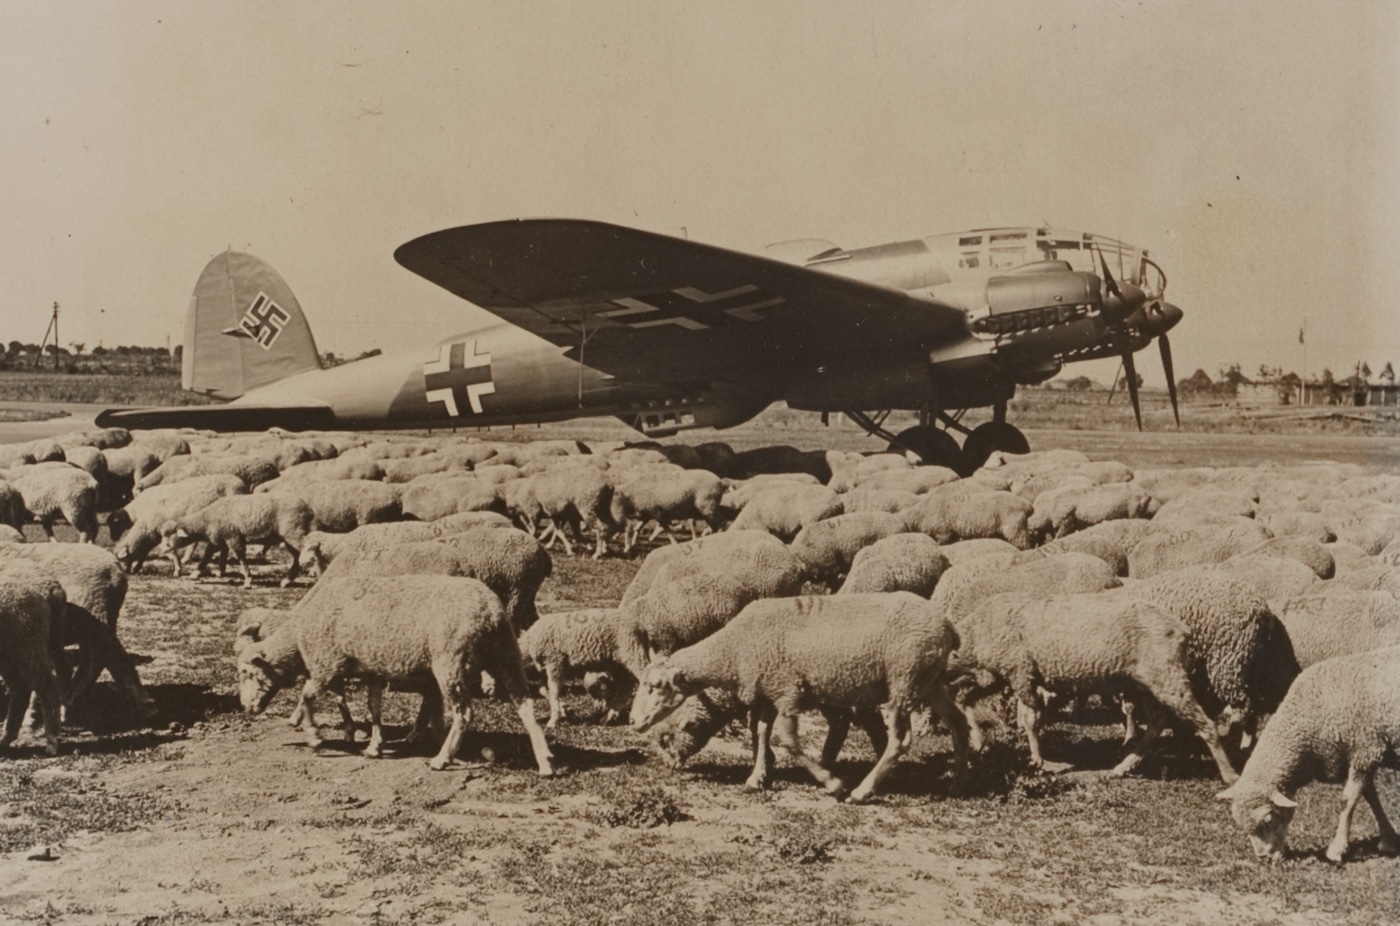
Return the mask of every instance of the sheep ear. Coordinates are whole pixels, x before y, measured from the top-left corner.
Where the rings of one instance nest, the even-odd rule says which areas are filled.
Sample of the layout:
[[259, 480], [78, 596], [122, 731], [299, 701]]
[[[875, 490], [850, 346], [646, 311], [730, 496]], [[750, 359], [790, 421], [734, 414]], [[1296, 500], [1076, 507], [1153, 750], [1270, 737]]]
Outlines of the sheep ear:
[[1270, 794], [1270, 802], [1277, 807], [1289, 809], [1297, 808], [1298, 804], [1284, 795], [1280, 791], [1276, 790]]

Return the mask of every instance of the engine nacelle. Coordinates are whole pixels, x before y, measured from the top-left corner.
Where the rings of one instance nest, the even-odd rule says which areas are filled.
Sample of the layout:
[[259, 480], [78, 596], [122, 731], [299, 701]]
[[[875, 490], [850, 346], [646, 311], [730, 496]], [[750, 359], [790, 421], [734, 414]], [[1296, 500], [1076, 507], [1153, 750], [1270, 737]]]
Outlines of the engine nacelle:
[[1061, 262], [1041, 262], [988, 280], [986, 286], [987, 314], [970, 322], [974, 334], [994, 336], [1007, 336], [1073, 322], [1098, 315], [1101, 309], [1100, 279], [1092, 273], [1071, 270]]

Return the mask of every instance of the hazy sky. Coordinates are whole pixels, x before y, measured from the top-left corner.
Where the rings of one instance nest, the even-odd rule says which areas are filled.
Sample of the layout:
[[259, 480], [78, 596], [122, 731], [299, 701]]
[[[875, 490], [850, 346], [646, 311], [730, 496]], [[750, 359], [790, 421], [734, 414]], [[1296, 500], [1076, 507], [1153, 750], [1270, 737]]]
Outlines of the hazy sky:
[[[601, 219], [748, 251], [795, 237], [822, 237], [850, 247], [993, 224], [1045, 223], [1117, 236], [1150, 249], [1169, 275], [1168, 297], [1187, 312], [1173, 339], [1179, 376], [1228, 363], [1302, 365], [1298, 333], [1306, 317], [1308, 367], [1349, 373], [1356, 360], [1400, 361], [1400, 107], [1400, 7], [1388, 0], [1325, 2], [529, 3], [22, 3], [0, 0], [0, 340], [39, 341], [57, 299], [64, 342], [178, 344], [191, 289], [206, 260], [230, 245], [270, 260], [297, 293], [323, 351], [409, 347], [431, 329], [469, 327], [478, 311], [398, 266], [391, 253], [402, 241], [447, 226], [530, 215]], [[1150, 383], [1162, 381], [1154, 355], [1138, 363]], [[1107, 379], [1113, 363], [1074, 368]]]

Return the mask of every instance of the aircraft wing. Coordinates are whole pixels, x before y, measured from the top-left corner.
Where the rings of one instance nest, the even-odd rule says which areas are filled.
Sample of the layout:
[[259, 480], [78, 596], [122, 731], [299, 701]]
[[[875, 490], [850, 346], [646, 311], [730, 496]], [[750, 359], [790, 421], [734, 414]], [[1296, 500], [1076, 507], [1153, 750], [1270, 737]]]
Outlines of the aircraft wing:
[[190, 428], [224, 431], [262, 431], [272, 427], [279, 427], [289, 430], [332, 430], [342, 426], [328, 405], [287, 406], [264, 406], [234, 404], [221, 405], [196, 405], [168, 408], [120, 408], [103, 410], [95, 419], [97, 427], [120, 427], [130, 429]]
[[570, 350], [570, 356], [620, 379], [652, 381], [708, 380], [772, 375], [788, 362], [821, 362], [830, 357], [934, 344], [965, 336], [966, 320], [963, 310], [901, 291], [756, 256], [666, 236], [585, 220], [544, 219], [507, 221], [446, 229], [414, 239], [396, 249], [395, 260], [411, 271], [511, 323]]

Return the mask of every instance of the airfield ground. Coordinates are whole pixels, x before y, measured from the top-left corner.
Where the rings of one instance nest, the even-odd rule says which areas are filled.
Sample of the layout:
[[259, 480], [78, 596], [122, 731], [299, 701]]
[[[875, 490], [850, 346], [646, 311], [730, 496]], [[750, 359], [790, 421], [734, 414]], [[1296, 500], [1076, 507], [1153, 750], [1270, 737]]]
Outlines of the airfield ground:
[[[1135, 923], [1392, 923], [1400, 921], [1400, 859], [1378, 855], [1375, 824], [1363, 809], [1357, 815], [1351, 861], [1337, 869], [1320, 858], [1335, 822], [1339, 788], [1309, 787], [1289, 837], [1296, 854], [1280, 866], [1260, 865], [1214, 795], [1222, 787], [1203, 751], [1186, 737], [1169, 737], [1138, 775], [1121, 781], [1101, 777], [1118, 757], [1117, 730], [1111, 726], [1054, 726], [1046, 736], [1049, 758], [1075, 761], [1081, 772], [1030, 776], [1013, 730], [1002, 728], [970, 796], [948, 797], [947, 738], [923, 738], [895, 770], [888, 793], [870, 807], [838, 805], [798, 769], [784, 766], [769, 793], [745, 793], [746, 737], [734, 734], [714, 742], [682, 771], [668, 769], [628, 729], [568, 723], [550, 736], [566, 773], [548, 781], [535, 776], [518, 723], [496, 703], [478, 704], [464, 769], [433, 773], [420, 753], [368, 760], [346, 743], [313, 755], [285, 722], [292, 700], [282, 694], [265, 717], [247, 718], [238, 711], [229, 645], [236, 613], [249, 605], [289, 606], [306, 588], [279, 590], [266, 566], [255, 589], [244, 593], [234, 581], [134, 577], [119, 628], [129, 650], [151, 658], [140, 670], [160, 708], [156, 727], [130, 729], [119, 710], [72, 718], [61, 757], [44, 758], [32, 733], [0, 765], [0, 922], [73, 924], [520, 923], [580, 924]], [[1283, 435], [1063, 430], [1030, 433], [1034, 447], [1066, 446], [1135, 466], [1260, 465], [1328, 458], [1392, 468], [1400, 459], [1400, 439], [1313, 432]], [[598, 562], [560, 557], [539, 599], [542, 612], [616, 602], [640, 560], [611, 557]], [[737, 446], [771, 443], [873, 449], [859, 431], [809, 427], [726, 432]], [[623, 437], [625, 429], [594, 422], [528, 431], [528, 437]], [[873, 758], [863, 739], [852, 737], [839, 771], [858, 776]], [[38, 424], [0, 424], [0, 442], [28, 439]], [[1383, 772], [1382, 800], [1400, 809], [1400, 776]], [[406, 696], [390, 696], [400, 732], [416, 705]], [[45, 433], [83, 427], [84, 409], [74, 414]], [[577, 694], [570, 706], [586, 719], [595, 709]]]

